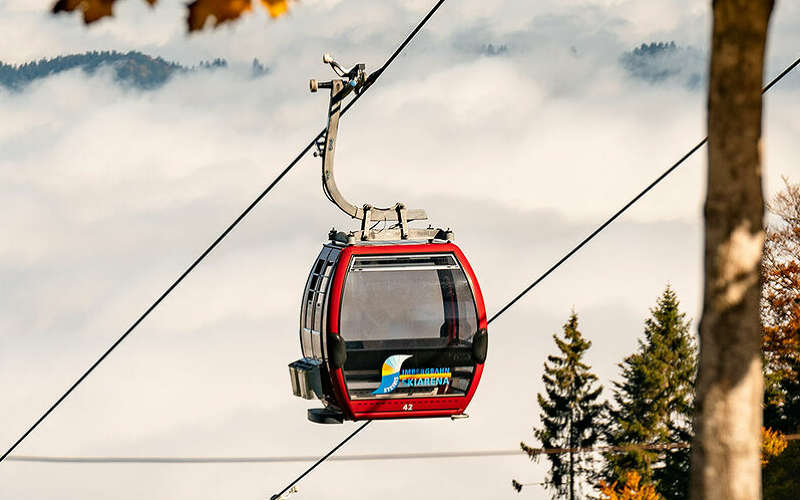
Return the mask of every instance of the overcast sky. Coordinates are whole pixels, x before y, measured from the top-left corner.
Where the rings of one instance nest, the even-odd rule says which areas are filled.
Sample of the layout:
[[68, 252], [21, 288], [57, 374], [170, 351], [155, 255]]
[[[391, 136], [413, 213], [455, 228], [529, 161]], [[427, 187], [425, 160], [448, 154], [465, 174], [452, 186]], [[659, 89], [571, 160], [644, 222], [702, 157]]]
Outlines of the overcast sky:
[[[307, 79], [332, 76], [320, 61], [322, 52], [375, 69], [432, 4], [434, 0], [305, 0], [275, 22], [258, 11], [230, 27], [186, 37], [182, 1], [163, 0], [152, 10], [133, 0], [119, 0], [116, 17], [86, 29], [76, 16], [48, 16], [48, 5], [28, 0], [0, 0], [0, 62], [13, 63], [89, 50], [139, 50], [190, 66], [206, 59], [227, 58], [231, 70], [180, 75], [155, 92], [121, 88], [108, 70], [89, 77], [76, 70], [38, 81], [21, 92], [0, 91], [0, 446], [4, 451], [164, 289], [324, 125], [325, 94], [308, 94]], [[480, 279], [490, 315], [704, 136], [705, 94], [677, 77], [655, 84], [633, 78], [620, 63], [621, 55], [644, 42], [671, 41], [687, 49], [686, 71], [704, 71], [710, 24], [708, 2], [449, 0], [381, 80], [341, 123], [337, 183], [353, 202], [387, 205], [399, 200], [427, 210], [433, 224], [451, 227]], [[300, 295], [309, 267], [331, 227], [355, 227], [321, 195], [318, 160], [309, 156], [49, 419], [16, 450], [19, 455], [238, 456], [311, 455], [324, 453], [356, 425], [320, 426], [306, 422], [305, 410], [316, 403], [292, 398], [286, 365], [300, 356], [297, 328]], [[634, 350], [649, 309], [670, 282], [693, 321], [699, 314], [705, 150], [701, 152], [491, 326], [487, 370], [465, 421], [376, 422], [341, 452], [347, 454], [518, 448], [520, 440], [533, 445], [543, 362], [572, 307], [578, 312], [582, 331], [594, 343], [587, 357], [607, 390], [618, 376], [617, 362]], [[0, 497], [17, 500], [264, 499], [304, 469], [305, 464], [201, 465], [55, 465], [9, 462], [0, 464]], [[548, 498], [539, 485], [515, 494], [509, 481], [542, 482], [545, 468], [522, 457], [327, 463], [301, 483], [298, 499]], [[794, 73], [767, 95], [764, 119], [765, 185], [769, 195], [779, 188], [781, 175], [800, 181], [800, 75]], [[782, 0], [774, 12], [768, 48], [768, 79], [800, 55], [800, 4]], [[254, 56], [271, 69], [268, 77], [252, 80], [247, 71]], [[487, 44], [508, 47], [500, 56], [487, 55]]]

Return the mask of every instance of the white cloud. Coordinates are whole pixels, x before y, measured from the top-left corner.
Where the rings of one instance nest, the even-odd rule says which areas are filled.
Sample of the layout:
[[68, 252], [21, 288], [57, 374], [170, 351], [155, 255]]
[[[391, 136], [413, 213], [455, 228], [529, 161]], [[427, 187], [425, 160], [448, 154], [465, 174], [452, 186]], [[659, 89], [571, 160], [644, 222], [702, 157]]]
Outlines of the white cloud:
[[[307, 94], [306, 79], [328, 75], [318, 59], [324, 50], [374, 69], [419, 17], [427, 2], [389, 4], [355, 0], [298, 3], [289, 17], [273, 22], [256, 13], [235, 26], [200, 36], [184, 36], [180, 7], [165, 3], [152, 13], [134, 1], [122, 2], [119, 18], [86, 31], [75, 17], [50, 18], [25, 2], [9, 3], [0, 17], [0, 29], [15, 47], [0, 46], [0, 60], [14, 61], [93, 48], [140, 49], [189, 63], [220, 56], [242, 64], [257, 56], [273, 70], [268, 77], [251, 81], [232, 71], [179, 76], [154, 93], [125, 90], [113, 85], [107, 72], [90, 78], [75, 71], [44, 80], [15, 95], [0, 90], [0, 228], [0, 393], [5, 397], [0, 443], [10, 443], [183, 270], [323, 125], [326, 96]], [[704, 130], [703, 93], [630, 81], [616, 62], [620, 54], [638, 43], [662, 39], [697, 45], [707, 37], [707, 11], [696, 2], [656, 11], [635, 2], [500, 4], [472, 1], [450, 4], [343, 121], [336, 173], [342, 190], [355, 201], [385, 204], [401, 199], [412, 207], [425, 207], [437, 225], [451, 226], [478, 273], [490, 312], [496, 310], [696, 142]], [[318, 161], [307, 157], [162, 305], [18, 450], [18, 454], [269, 455], [322, 453], [354, 427], [317, 427], [305, 421], [306, 402], [290, 396], [286, 364], [298, 357], [296, 308], [306, 272], [330, 226], [350, 224], [320, 194]], [[700, 222], [704, 157], [702, 152], [491, 326], [490, 363], [467, 420], [374, 423], [346, 452], [513, 448], [532, 437], [541, 365], [572, 306], [580, 313], [584, 332], [595, 342], [590, 359], [608, 389], [618, 361], [633, 349], [647, 310], [670, 280], [691, 317], [699, 313], [701, 246]], [[264, 498], [304, 467], [300, 464], [238, 466], [66, 466], [8, 463], [0, 464], [0, 495], [4, 498]], [[301, 485], [301, 498], [373, 497], [406, 498], [410, 493], [447, 498], [516, 498], [509, 480], [541, 481], [544, 468], [521, 457], [390, 463], [327, 463]], [[768, 190], [782, 173], [799, 179], [796, 75], [768, 96], [765, 119]], [[800, 14], [785, 1], [776, 13], [776, 26], [782, 33]], [[509, 55], [489, 59], [478, 54], [484, 43], [509, 44]], [[771, 54], [788, 54], [790, 41], [772, 38]], [[538, 488], [530, 486], [529, 498], [547, 498]]]

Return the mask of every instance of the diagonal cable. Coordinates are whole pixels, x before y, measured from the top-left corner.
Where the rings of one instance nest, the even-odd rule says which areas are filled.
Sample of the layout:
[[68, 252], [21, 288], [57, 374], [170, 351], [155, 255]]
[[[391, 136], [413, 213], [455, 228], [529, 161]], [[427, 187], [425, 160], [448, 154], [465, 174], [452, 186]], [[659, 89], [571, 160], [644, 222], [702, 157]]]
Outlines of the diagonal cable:
[[[112, 353], [139, 325], [215, 248], [272, 190], [296, 165], [325, 133], [323, 128], [279, 174], [245, 209], [191, 264], [134, 322], [47, 410], [4, 452], [0, 459], [1, 463], [30, 434]], [[446, 0], [439, 0], [418, 25], [411, 32], [378, 70], [371, 74], [365, 86], [343, 109], [341, 114], [346, 113], [364, 94], [398, 56]]]
[[289, 490], [318, 466], [326, 460], [351, 439], [354, 437], [370, 424], [373, 420], [367, 420], [353, 432], [307, 469], [299, 476], [296, 478], [278, 493], [270, 497], [270, 500], [279, 500], [283, 494]]
[[608, 219], [559, 260], [549, 268], [532, 283], [511, 300], [489, 319], [488, 323], [492, 322], [505, 312], [531, 290], [545, 279], [607, 227], [676, 169], [707, 142], [707, 136], [697, 144], [687, 153], [670, 167]]
[[[518, 294], [489, 319], [489, 324], [505, 312], [570, 258], [625, 212], [674, 171], [698, 150], [707, 143], [708, 137], [706, 136], [682, 157], [665, 171], [614, 214], [592, 232], [528, 286]], [[800, 64], [800, 58], [798, 58], [767, 84], [762, 90], [763, 95]]]

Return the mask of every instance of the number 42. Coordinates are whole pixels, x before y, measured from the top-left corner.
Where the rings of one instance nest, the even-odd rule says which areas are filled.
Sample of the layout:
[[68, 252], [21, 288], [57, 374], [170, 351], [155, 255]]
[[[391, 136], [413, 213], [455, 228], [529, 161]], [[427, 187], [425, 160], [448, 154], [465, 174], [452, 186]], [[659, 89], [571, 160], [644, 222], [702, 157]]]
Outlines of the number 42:
[[413, 404], [404, 404], [402, 408], [403, 411], [412, 411], [413, 409]]

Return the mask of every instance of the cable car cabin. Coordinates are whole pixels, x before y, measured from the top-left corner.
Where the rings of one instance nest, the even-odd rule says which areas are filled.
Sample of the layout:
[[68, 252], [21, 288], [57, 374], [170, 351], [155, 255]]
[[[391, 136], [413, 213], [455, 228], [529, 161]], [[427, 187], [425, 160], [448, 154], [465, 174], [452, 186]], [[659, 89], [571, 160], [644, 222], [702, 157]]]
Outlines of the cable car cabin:
[[480, 380], [487, 351], [487, 323], [483, 299], [477, 279], [461, 250], [452, 243], [361, 242], [345, 245], [334, 242], [325, 245], [312, 267], [305, 289], [301, 309], [300, 336], [304, 358], [289, 365], [294, 394], [307, 399], [320, 398], [326, 408], [309, 410], [309, 419], [320, 424], [351, 420], [458, 416], [463, 414], [474, 394]]

